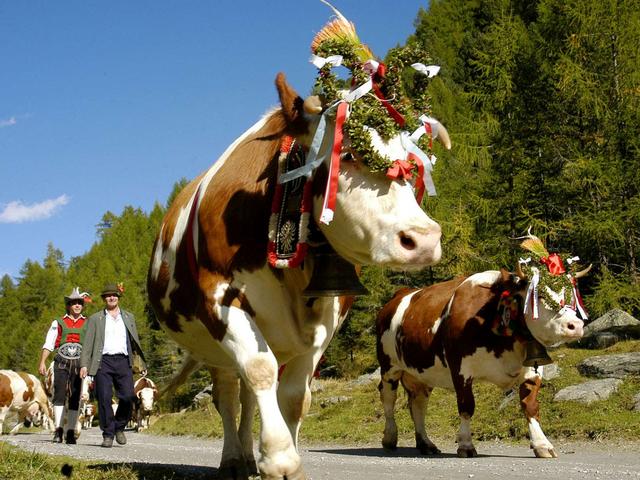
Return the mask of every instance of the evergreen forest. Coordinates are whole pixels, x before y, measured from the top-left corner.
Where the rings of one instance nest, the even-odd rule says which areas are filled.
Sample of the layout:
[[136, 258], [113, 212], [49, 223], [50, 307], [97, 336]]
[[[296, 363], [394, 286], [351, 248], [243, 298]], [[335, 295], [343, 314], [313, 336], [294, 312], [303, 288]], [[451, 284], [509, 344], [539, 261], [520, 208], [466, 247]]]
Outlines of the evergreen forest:
[[[361, 277], [370, 294], [358, 298], [344, 326], [333, 341], [320, 368], [326, 375], [353, 376], [376, 369], [374, 319], [378, 310], [400, 286], [423, 286], [458, 275], [502, 267], [513, 270], [521, 252], [515, 239], [530, 229], [544, 240], [549, 250], [579, 256], [583, 265], [594, 264], [589, 276], [581, 280], [580, 288], [589, 314], [594, 319], [612, 308], [620, 308], [637, 317], [640, 313], [640, 275], [638, 264], [640, 245], [640, 3], [635, 0], [536, 0], [525, 2], [502, 0], [433, 0], [428, 8], [416, 12], [415, 33], [405, 41], [427, 50], [441, 71], [430, 83], [431, 113], [448, 128], [453, 146], [452, 151], [437, 150], [434, 177], [439, 196], [425, 198], [423, 207], [443, 228], [443, 258], [440, 264], [417, 273], [394, 272], [375, 267], [364, 267]], [[90, 315], [102, 305], [99, 293], [106, 282], [124, 282], [123, 307], [135, 314], [151, 377], [162, 384], [179, 366], [183, 354], [159, 326], [146, 300], [146, 276], [153, 242], [166, 208], [188, 180], [176, 179], [175, 189], [165, 205], [157, 204], [150, 213], [129, 205], [121, 213], [105, 212], [97, 227], [96, 240], [83, 256], [68, 258], [51, 243], [42, 261], [26, 261], [16, 279], [5, 275], [0, 281], [0, 367], [35, 372], [42, 343], [51, 320], [63, 312], [63, 297], [76, 285], [93, 294], [94, 301], [84, 311]], [[189, 395], [206, 382], [206, 372], [198, 372], [187, 387]]]

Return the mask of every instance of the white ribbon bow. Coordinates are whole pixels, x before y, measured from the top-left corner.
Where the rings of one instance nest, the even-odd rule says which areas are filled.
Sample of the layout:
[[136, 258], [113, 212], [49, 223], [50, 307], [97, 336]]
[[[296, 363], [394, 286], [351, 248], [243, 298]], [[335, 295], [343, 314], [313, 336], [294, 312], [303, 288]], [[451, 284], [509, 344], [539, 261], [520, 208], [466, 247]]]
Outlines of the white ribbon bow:
[[341, 65], [343, 60], [343, 55], [332, 55], [326, 58], [322, 57], [312, 54], [310, 57], [309, 61], [315, 66], [319, 69], [323, 68], [327, 64], [331, 65], [332, 67], [336, 67]]
[[441, 67], [436, 65], [431, 65], [427, 66], [421, 63], [414, 63], [410, 66], [417, 71], [425, 75], [429, 78], [432, 78], [437, 75]]

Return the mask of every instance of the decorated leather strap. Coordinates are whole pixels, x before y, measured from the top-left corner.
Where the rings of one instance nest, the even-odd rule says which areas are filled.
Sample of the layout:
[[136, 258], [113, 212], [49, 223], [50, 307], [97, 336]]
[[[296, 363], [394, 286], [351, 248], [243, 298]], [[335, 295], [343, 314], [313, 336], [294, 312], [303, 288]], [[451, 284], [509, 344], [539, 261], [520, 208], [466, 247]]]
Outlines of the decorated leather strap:
[[[275, 268], [297, 268], [305, 258], [308, 248], [309, 223], [312, 206], [312, 182], [306, 177], [301, 177], [282, 183], [276, 183], [269, 224], [267, 255], [269, 264]], [[305, 155], [302, 147], [296, 144], [294, 139], [286, 135], [282, 140], [278, 162], [279, 176], [291, 169], [299, 168], [301, 163], [304, 163]]]

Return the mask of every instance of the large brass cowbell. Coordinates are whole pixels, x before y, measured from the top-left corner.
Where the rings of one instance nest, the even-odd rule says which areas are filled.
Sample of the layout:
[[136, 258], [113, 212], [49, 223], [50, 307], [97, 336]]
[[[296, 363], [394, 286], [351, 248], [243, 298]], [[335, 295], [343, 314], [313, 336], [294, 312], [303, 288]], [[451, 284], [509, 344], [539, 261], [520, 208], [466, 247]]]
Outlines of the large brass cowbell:
[[336, 253], [328, 243], [320, 246], [312, 250], [314, 257], [314, 267], [310, 281], [306, 289], [301, 293], [305, 297], [364, 295], [368, 294], [368, 290], [360, 282], [353, 265]]
[[545, 365], [553, 363], [552, 358], [548, 354], [545, 347], [541, 343], [534, 339], [527, 341], [526, 346], [526, 356], [522, 365], [537, 368], [539, 366]]

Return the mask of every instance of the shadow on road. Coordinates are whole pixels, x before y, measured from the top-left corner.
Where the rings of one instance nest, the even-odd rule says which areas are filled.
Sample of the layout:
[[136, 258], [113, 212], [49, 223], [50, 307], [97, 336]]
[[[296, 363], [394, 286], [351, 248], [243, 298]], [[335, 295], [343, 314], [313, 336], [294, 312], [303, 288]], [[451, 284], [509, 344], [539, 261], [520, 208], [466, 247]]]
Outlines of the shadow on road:
[[217, 478], [218, 469], [213, 467], [184, 465], [182, 464], [148, 464], [136, 462], [132, 463], [120, 462], [109, 462], [88, 466], [89, 469], [107, 472], [117, 470], [126, 467], [134, 471], [139, 479], [176, 480], [201, 480]]
[[[416, 448], [408, 447], [400, 447], [393, 451], [383, 449], [383, 448], [364, 447], [360, 448], [322, 448], [308, 449], [309, 452], [348, 455], [363, 457], [400, 458], [423, 458], [427, 459], [431, 458], [435, 459], [440, 458], [459, 458], [455, 453], [442, 453], [434, 455], [423, 455], [419, 453]], [[530, 456], [517, 455], [479, 454], [474, 459], [489, 458], [511, 458], [515, 459], [524, 458], [530, 458]]]

